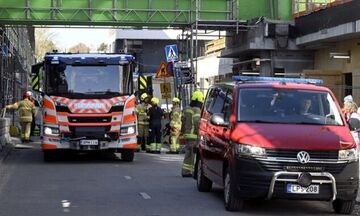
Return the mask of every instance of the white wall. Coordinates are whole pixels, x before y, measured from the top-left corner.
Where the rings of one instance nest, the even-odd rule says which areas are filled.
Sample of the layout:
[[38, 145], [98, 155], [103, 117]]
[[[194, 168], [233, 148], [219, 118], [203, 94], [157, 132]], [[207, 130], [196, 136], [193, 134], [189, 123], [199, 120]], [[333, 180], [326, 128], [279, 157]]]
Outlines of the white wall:
[[200, 82], [200, 78], [209, 78], [214, 76], [228, 74], [228, 73], [232, 73], [232, 69], [233, 59], [231, 58], [219, 58], [216, 56], [205, 56], [207, 57], [202, 57], [198, 58], [197, 67], [198, 76], [197, 77], [197, 82]]

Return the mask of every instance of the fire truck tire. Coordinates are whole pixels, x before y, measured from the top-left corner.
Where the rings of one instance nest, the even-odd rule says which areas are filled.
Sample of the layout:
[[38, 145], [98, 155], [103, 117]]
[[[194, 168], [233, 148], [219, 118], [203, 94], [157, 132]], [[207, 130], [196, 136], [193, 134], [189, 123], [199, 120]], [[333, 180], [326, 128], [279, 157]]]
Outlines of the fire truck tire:
[[55, 159], [55, 152], [49, 151], [44, 151], [43, 153], [43, 157], [44, 161], [49, 162], [54, 161]]
[[121, 159], [124, 161], [128, 162], [132, 162], [134, 158], [134, 150], [130, 149], [124, 149], [121, 153]]

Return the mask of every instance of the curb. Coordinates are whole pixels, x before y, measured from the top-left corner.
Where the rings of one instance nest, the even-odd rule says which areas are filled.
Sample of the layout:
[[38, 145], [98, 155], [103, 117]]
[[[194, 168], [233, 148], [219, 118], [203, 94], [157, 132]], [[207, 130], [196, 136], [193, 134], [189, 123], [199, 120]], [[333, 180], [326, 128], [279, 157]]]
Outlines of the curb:
[[12, 143], [8, 143], [8, 144], [4, 146], [2, 150], [0, 152], [0, 167], [1, 165], [10, 154], [13, 148], [14, 148], [14, 144]]
[[16, 146], [17, 142], [21, 142], [19, 138], [14, 137], [10, 137], [10, 142], [9, 142], [4, 146], [3, 147], [0, 152], [0, 167], [1, 165], [10, 154], [14, 147]]

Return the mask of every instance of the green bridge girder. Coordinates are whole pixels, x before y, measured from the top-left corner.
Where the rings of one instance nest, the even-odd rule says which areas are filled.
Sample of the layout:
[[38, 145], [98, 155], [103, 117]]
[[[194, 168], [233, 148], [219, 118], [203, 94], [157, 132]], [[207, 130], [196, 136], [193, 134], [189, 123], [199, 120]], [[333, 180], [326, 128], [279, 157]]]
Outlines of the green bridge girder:
[[0, 0], [0, 24], [33, 25], [75, 25], [98, 26], [135, 26], [140, 27], [144, 26], [169, 27], [182, 27], [191, 25], [196, 21], [242, 21], [264, 16], [275, 19], [288, 20], [292, 19], [292, 0]]

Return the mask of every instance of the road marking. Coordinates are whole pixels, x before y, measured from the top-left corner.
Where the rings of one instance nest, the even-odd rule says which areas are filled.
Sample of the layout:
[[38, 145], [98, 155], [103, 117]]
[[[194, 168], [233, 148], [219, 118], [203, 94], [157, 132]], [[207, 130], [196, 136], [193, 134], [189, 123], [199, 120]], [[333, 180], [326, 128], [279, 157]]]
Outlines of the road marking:
[[62, 200], [62, 207], [65, 208], [69, 208], [71, 204], [72, 203], [67, 200]]
[[130, 180], [133, 178], [130, 176], [124, 176], [125, 179]]
[[143, 192], [138, 193], [144, 198], [142, 199], [151, 199], [151, 195], [150, 197], [147, 193]]

